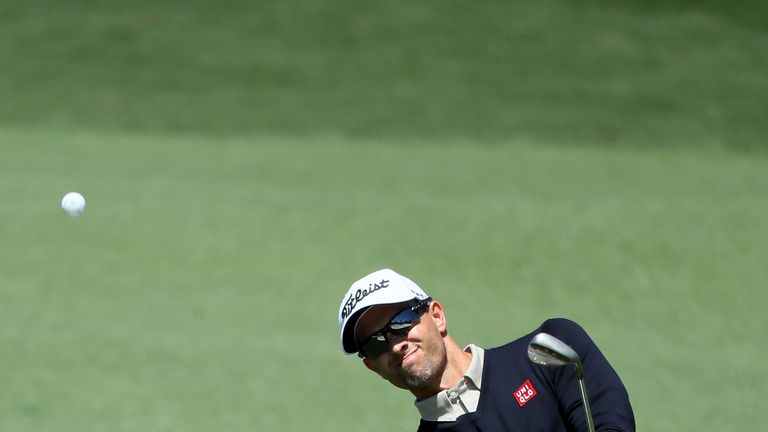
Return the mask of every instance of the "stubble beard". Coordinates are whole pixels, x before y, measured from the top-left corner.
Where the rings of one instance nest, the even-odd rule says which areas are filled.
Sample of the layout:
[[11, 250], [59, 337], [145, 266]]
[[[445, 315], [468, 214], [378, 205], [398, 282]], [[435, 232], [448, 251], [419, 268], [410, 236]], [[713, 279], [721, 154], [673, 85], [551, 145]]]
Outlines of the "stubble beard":
[[399, 374], [401, 379], [410, 389], [420, 389], [429, 388], [436, 380], [439, 382], [441, 375], [447, 364], [446, 346], [441, 339], [431, 344], [427, 347], [422, 347], [422, 351], [424, 356], [422, 365], [416, 365], [407, 369], [400, 369]]

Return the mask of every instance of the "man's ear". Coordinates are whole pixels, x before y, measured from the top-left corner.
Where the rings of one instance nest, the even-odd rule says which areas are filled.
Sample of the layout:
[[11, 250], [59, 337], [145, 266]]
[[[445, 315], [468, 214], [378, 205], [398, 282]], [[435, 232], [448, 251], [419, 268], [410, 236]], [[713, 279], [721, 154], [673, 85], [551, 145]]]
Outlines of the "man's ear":
[[439, 301], [433, 300], [430, 304], [428, 312], [430, 318], [432, 319], [440, 333], [443, 337], [447, 336], [447, 320], [444, 311], [443, 307]]

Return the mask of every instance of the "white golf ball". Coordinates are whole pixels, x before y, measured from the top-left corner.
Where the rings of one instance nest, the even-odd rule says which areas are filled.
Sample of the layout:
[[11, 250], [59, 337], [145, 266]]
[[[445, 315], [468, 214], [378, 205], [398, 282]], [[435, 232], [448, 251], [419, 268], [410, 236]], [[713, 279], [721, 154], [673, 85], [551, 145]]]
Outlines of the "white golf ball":
[[69, 192], [62, 198], [61, 205], [62, 209], [70, 216], [77, 217], [83, 214], [85, 210], [86, 206], [86, 202], [84, 197], [80, 193], [74, 192]]

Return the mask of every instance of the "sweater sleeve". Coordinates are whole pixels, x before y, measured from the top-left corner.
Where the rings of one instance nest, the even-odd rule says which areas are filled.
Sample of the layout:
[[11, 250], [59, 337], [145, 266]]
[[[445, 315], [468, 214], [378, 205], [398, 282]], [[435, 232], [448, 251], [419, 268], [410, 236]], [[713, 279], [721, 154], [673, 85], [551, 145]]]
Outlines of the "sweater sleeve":
[[[584, 378], [596, 431], [612, 431], [635, 432], [634, 416], [627, 392], [620, 378], [608, 361], [582, 327], [572, 321], [560, 318], [546, 320], [538, 330], [551, 334], [566, 343], [580, 356], [584, 371]], [[586, 417], [576, 374], [572, 367], [547, 368], [562, 409], [573, 430], [587, 431]]]

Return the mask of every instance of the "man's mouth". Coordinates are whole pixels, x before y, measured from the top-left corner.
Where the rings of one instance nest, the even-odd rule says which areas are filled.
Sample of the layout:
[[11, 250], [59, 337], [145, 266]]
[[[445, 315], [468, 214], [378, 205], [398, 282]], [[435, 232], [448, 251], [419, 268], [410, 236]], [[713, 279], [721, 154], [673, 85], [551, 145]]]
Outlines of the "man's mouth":
[[397, 366], [402, 368], [405, 365], [406, 366], [412, 363], [414, 359], [413, 356], [420, 349], [416, 346], [415, 346], [410, 350], [398, 361]]

